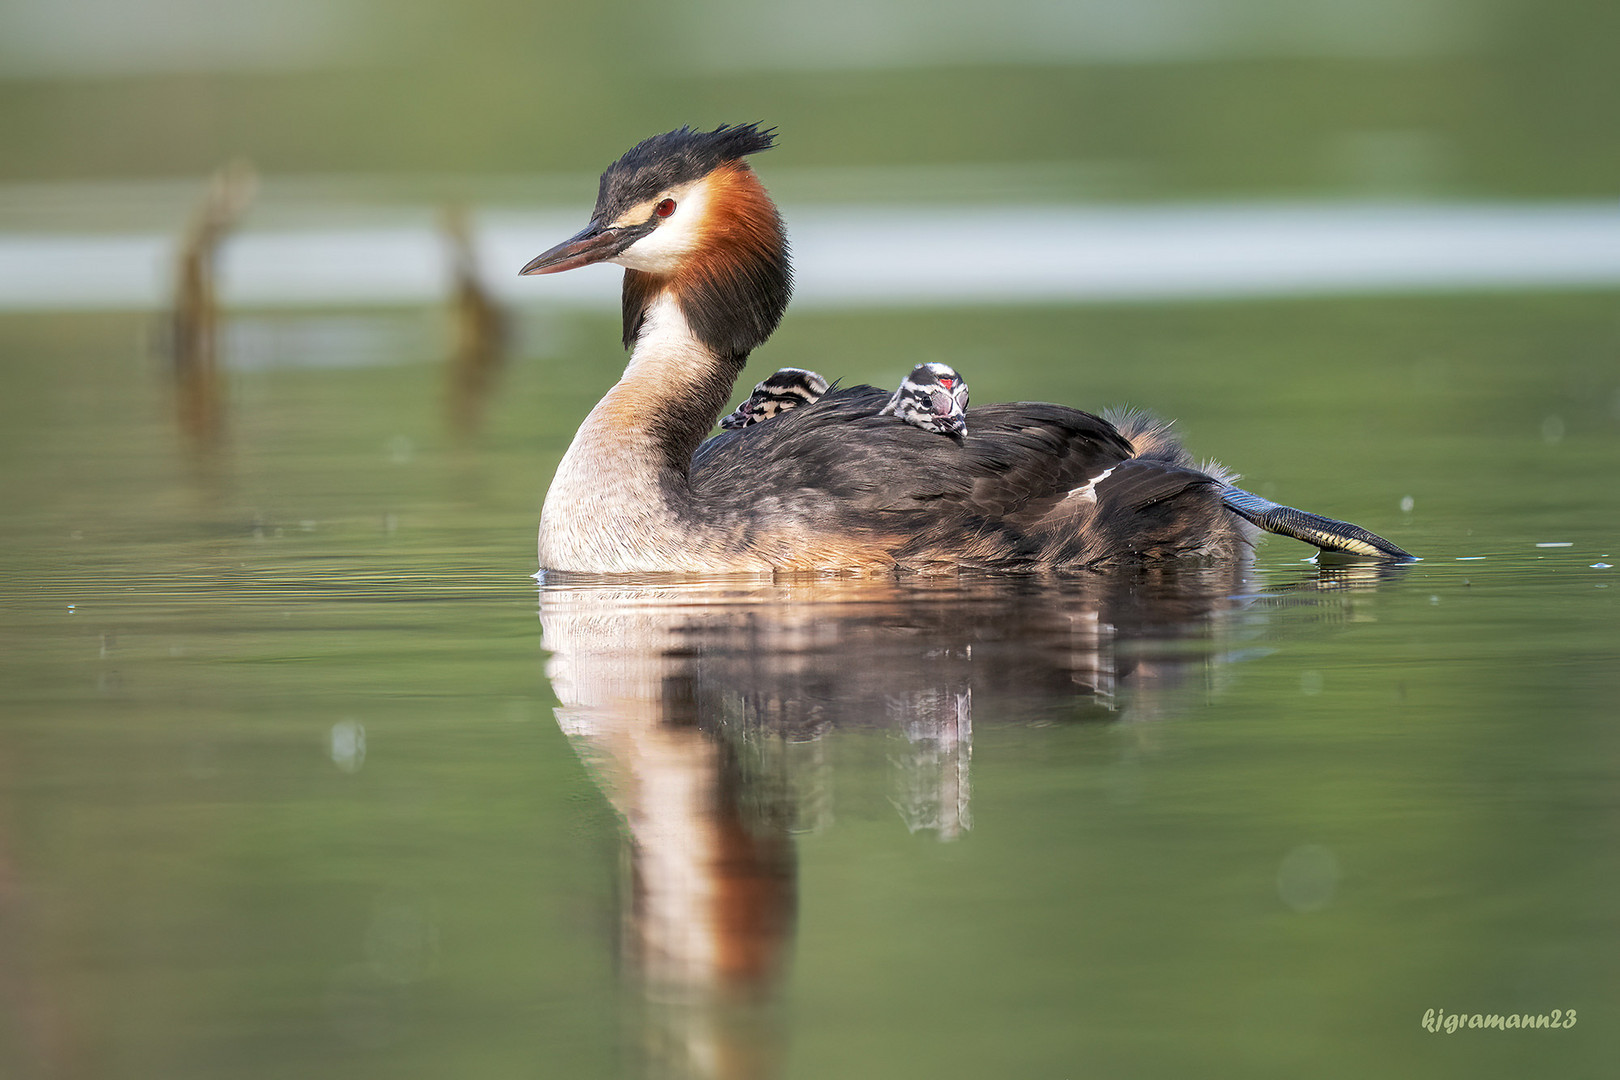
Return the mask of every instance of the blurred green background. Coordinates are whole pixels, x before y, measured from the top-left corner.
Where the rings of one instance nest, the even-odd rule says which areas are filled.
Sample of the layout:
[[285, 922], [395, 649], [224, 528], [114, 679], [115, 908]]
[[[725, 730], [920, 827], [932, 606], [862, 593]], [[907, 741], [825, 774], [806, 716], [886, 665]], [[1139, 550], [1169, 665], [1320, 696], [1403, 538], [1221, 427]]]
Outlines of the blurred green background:
[[1074, 195], [1138, 198], [1270, 194], [1395, 192], [1496, 197], [1612, 195], [1620, 168], [1620, 67], [1613, 59], [1620, 9], [1601, 0], [1143, 0], [1105, 0], [793, 5], [704, 0], [677, 5], [347, 0], [5, 0], [0, 5], [0, 180], [196, 176], [242, 154], [271, 174], [382, 172], [471, 175], [597, 170], [638, 137], [682, 124], [766, 120], [785, 132], [772, 166], [1029, 166]]

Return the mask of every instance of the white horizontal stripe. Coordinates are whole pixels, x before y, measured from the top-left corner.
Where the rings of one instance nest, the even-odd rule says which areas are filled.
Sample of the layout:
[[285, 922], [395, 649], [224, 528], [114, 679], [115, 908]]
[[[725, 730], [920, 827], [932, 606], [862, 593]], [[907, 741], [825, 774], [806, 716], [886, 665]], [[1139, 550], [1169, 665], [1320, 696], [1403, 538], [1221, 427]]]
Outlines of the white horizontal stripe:
[[[1029, 207], [789, 207], [786, 212], [797, 268], [796, 304], [822, 307], [1086, 301], [1157, 301], [1182, 299], [1620, 286], [1620, 203], [1513, 205], [1406, 205], [1316, 204], [1118, 208]], [[225, 304], [254, 307], [420, 304], [442, 300], [448, 289], [447, 255], [441, 238], [429, 227], [389, 226], [369, 228], [249, 231], [228, 240], [221, 253], [221, 293]], [[152, 308], [169, 294], [175, 240], [150, 234], [92, 236], [0, 233], [0, 310]], [[596, 266], [557, 275], [519, 279], [516, 271], [533, 256], [576, 231], [585, 214], [569, 213], [482, 215], [477, 232], [481, 271], [494, 294], [511, 302], [611, 308], [618, 303], [618, 267]]]
[[1096, 486], [1109, 477], [1116, 467], [1110, 467], [1088, 482], [1072, 489], [1066, 493], [1065, 498], [1076, 498], [1082, 501], [1096, 502]]

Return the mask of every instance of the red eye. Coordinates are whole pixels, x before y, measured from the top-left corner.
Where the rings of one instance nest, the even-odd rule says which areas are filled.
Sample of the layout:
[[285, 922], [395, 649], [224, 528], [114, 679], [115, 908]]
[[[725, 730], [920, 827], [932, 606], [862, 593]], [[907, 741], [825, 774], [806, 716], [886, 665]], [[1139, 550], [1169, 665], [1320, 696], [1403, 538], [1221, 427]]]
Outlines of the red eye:
[[661, 218], [666, 218], [672, 215], [676, 208], [676, 204], [674, 200], [665, 198], [658, 203], [655, 208], [655, 214]]
[[939, 380], [941, 385], [947, 389], [954, 387], [955, 383], [954, 379], [947, 377], [941, 377]]

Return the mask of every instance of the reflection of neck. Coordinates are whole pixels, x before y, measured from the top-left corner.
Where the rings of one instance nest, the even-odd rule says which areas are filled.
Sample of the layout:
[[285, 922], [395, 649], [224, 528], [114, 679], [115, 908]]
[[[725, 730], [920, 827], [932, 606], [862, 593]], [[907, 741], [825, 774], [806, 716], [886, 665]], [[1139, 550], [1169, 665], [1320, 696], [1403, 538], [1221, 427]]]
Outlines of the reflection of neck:
[[[622, 806], [630, 833], [634, 881], [634, 905], [629, 928], [647, 983], [654, 989], [730, 993], [766, 991], [779, 970], [790, 937], [795, 904], [793, 850], [781, 833], [754, 833], [743, 819], [732, 792], [714, 775], [723, 753], [696, 733], [664, 730], [657, 750], [643, 741], [636, 803]], [[682, 735], [697, 745], [674, 746]]]
[[764, 989], [778, 971], [791, 934], [796, 895], [792, 843], [780, 832], [750, 830], [738, 807], [742, 793], [722, 749], [694, 729], [653, 719], [637, 720], [615, 708], [611, 717], [591, 709], [563, 708], [558, 712], [582, 756], [595, 766], [600, 784], [626, 825], [632, 858], [634, 900], [626, 927], [642, 972], [651, 988], [712, 993]]
[[540, 526], [539, 562], [546, 567], [592, 572], [627, 572], [661, 570], [768, 570], [769, 565], [726, 544], [719, 528], [695, 511], [689, 480], [690, 456], [720, 415], [745, 358], [720, 355], [696, 337], [672, 294], [665, 291], [649, 299], [631, 360], [622, 378], [595, 407], [580, 428], [558, 468], [546, 499]]
[[[635, 887], [625, 930], [648, 984], [708, 993], [761, 986], [776, 974], [792, 934], [795, 880], [792, 843], [780, 829], [750, 827], [741, 808], [755, 802], [728, 746], [701, 732], [687, 656], [675, 654], [660, 615], [632, 602], [604, 606], [587, 593], [556, 592], [541, 603], [545, 644], [553, 653], [546, 670], [559, 701], [558, 722], [625, 824]], [[624, 599], [646, 594], [634, 589]]]
[[[548, 621], [547, 646], [559, 649], [550, 671], [561, 702], [557, 718], [625, 824], [632, 885], [623, 923], [625, 952], [649, 1000], [649, 1046], [660, 1074], [722, 1078], [776, 1075], [784, 1049], [770, 999], [791, 944], [797, 893], [793, 846], [783, 832], [751, 829], [740, 808], [749, 801], [732, 754], [699, 731], [664, 657], [617, 653], [598, 673], [569, 668], [562, 655], [572, 642], [566, 628]], [[624, 627], [610, 620], [600, 628], [617, 642]]]

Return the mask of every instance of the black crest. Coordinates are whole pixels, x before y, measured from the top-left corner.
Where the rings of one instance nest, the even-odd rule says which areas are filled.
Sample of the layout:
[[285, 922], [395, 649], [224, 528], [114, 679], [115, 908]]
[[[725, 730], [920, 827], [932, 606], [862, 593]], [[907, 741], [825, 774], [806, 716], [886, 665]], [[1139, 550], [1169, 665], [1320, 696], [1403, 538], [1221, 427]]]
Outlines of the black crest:
[[632, 148], [602, 174], [594, 218], [598, 222], [612, 221], [630, 207], [650, 199], [670, 187], [699, 179], [723, 164], [773, 147], [775, 128], [760, 129], [757, 123], [740, 125], [722, 125], [712, 131], [705, 132], [686, 127], [648, 138]]

